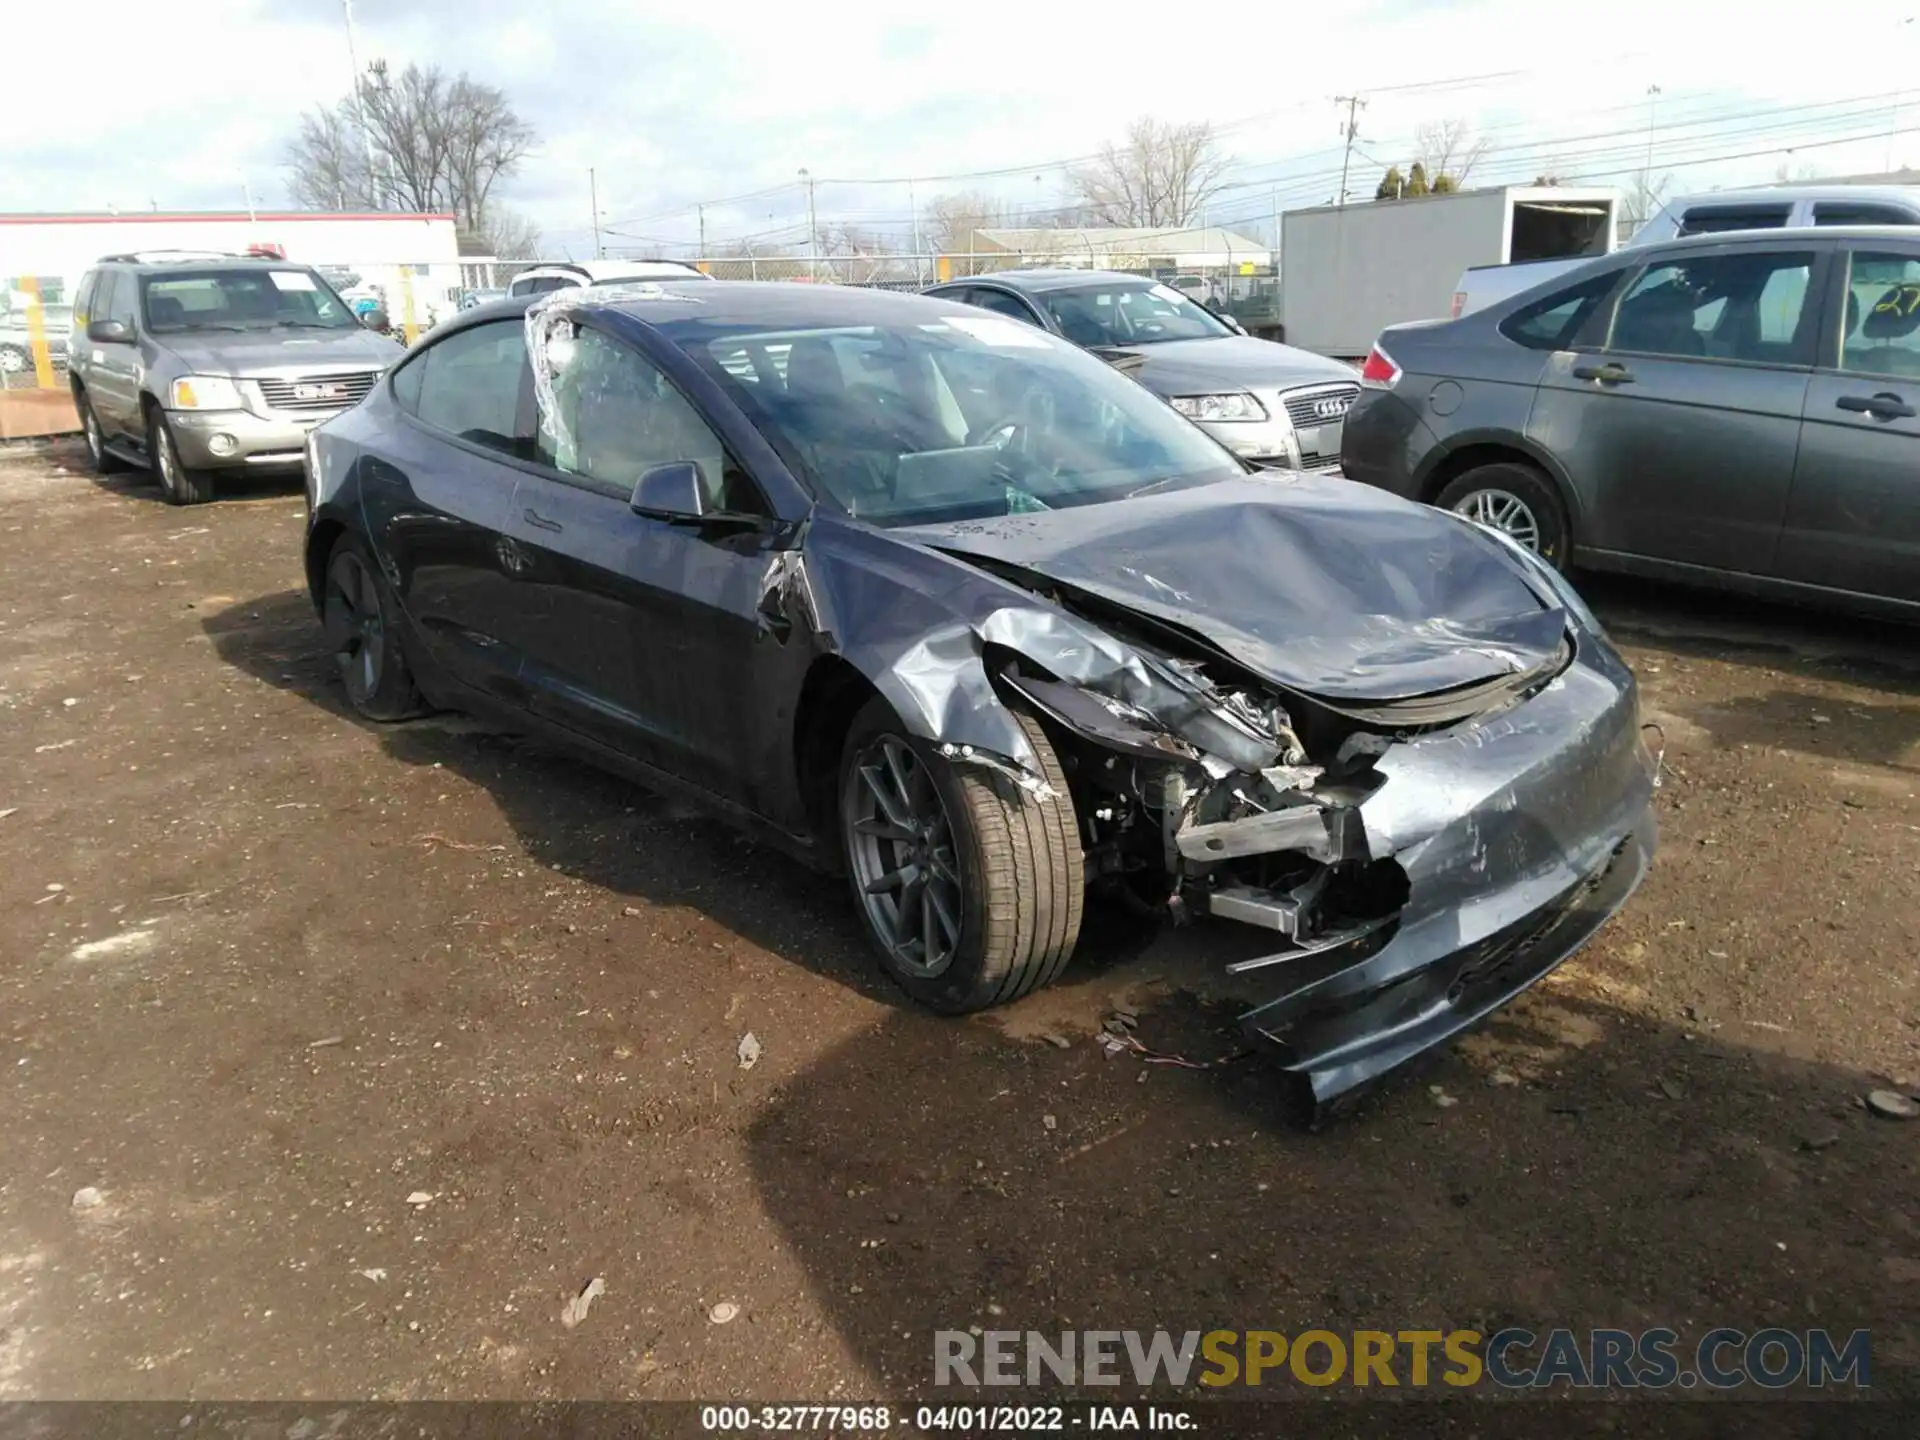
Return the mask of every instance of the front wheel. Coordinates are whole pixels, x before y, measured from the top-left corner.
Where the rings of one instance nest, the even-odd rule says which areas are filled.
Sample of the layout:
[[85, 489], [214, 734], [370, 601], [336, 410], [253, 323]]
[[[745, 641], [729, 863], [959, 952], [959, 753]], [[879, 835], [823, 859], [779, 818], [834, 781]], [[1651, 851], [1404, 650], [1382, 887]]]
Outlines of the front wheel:
[[876, 698], [856, 717], [843, 751], [839, 790], [842, 839], [855, 901], [887, 972], [915, 1001], [939, 1013], [959, 1014], [1012, 1000], [1054, 980], [1063, 971], [1078, 936], [1084, 901], [1084, 857], [1063, 771], [1042, 728], [1029, 715], [1015, 714], [1041, 764], [1050, 794], [1043, 799], [996, 770], [953, 765], [904, 730], [889, 706]]
[[1499, 531], [1526, 548], [1536, 552], [1558, 569], [1566, 569], [1571, 547], [1571, 527], [1564, 504], [1552, 482], [1534, 466], [1519, 462], [1498, 462], [1472, 468], [1450, 482], [1434, 500], [1434, 504]]
[[206, 503], [214, 497], [213, 478], [208, 472], [189, 469], [182, 463], [170, 427], [161, 411], [157, 407], [150, 412], [148, 426], [149, 453], [165, 499], [173, 505], [190, 505]]

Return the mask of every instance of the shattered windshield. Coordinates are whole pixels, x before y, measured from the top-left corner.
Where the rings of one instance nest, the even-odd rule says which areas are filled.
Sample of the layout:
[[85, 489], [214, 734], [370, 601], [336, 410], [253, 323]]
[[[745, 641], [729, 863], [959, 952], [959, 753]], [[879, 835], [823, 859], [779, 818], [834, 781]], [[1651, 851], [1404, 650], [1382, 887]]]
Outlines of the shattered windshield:
[[843, 327], [728, 335], [702, 342], [707, 361], [785, 457], [849, 514], [884, 525], [928, 523], [1032, 512], [1116, 500], [1143, 490], [1209, 483], [1242, 474], [1238, 462], [1156, 396], [1089, 355], [1019, 322], [983, 315], [942, 317], [908, 325]]
[[351, 330], [359, 323], [345, 302], [315, 274], [302, 268], [256, 270], [198, 271], [145, 278], [140, 282], [147, 327], [153, 333], [290, 329]]

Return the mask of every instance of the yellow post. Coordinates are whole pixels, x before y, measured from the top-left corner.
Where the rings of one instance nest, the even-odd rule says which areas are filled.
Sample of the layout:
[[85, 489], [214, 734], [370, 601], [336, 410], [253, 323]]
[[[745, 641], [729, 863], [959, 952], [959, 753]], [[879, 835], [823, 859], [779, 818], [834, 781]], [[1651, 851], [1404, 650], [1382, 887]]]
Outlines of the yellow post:
[[27, 296], [26, 325], [38, 389], [51, 389], [55, 388], [55, 377], [45, 330], [45, 316], [37, 276], [21, 276], [16, 283], [16, 288]]
[[415, 343], [418, 335], [412, 279], [412, 267], [404, 265], [400, 267], [400, 282], [402, 302], [402, 326], [405, 343], [409, 346]]
[[950, 256], [942, 254], [936, 259], [936, 275], [939, 282], [943, 283], [952, 279], [952, 260]]

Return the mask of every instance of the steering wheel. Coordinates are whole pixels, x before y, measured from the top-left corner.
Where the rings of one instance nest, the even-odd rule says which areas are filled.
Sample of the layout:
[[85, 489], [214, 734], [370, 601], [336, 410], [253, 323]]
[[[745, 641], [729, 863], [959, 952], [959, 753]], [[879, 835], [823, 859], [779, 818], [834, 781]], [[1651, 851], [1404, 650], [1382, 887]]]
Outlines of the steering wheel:
[[1025, 452], [1028, 426], [1025, 419], [1010, 413], [976, 427], [967, 434], [965, 443], [969, 446], [988, 445], [997, 450]]

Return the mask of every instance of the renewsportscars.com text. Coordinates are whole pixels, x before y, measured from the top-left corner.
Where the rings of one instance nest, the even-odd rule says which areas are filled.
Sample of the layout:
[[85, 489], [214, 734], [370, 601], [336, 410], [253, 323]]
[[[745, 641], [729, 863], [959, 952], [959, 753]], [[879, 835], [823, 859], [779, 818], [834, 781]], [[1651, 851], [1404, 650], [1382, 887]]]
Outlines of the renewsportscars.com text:
[[1034, 1331], [934, 1332], [934, 1384], [944, 1386], [1099, 1385], [1245, 1387], [1349, 1385], [1362, 1388], [1495, 1386], [1510, 1389], [1692, 1389], [1869, 1387], [1870, 1333], [1855, 1331], [1714, 1328], [1687, 1342], [1670, 1328], [1572, 1330], [1511, 1328], [1485, 1335], [1473, 1330], [1327, 1331], [1069, 1331], [1050, 1335]]

